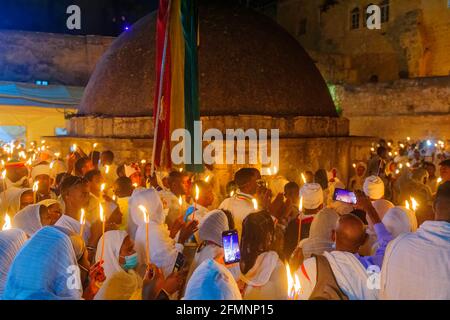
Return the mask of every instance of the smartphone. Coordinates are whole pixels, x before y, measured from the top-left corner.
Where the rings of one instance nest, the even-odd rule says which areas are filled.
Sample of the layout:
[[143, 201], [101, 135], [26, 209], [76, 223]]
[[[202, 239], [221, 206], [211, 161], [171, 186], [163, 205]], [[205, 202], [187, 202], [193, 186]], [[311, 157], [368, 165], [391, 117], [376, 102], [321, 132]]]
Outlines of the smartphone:
[[185, 263], [185, 256], [181, 253], [179, 252], [177, 256], [177, 257], [173, 270], [173, 272], [179, 272], [177, 271], [181, 270]]
[[224, 231], [222, 234], [222, 239], [224, 254], [224, 260], [225, 264], [232, 264], [240, 261], [240, 252], [239, 245], [238, 232], [235, 230], [227, 230], [229, 231]]
[[356, 196], [355, 193], [345, 189], [336, 188], [334, 192], [333, 199], [334, 201], [338, 201], [350, 204], [356, 204], [357, 202]]

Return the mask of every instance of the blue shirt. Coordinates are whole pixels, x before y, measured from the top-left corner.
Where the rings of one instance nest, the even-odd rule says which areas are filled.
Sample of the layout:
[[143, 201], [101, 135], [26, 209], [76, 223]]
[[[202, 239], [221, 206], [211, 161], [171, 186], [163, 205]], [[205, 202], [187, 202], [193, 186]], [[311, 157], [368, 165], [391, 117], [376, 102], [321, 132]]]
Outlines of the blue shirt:
[[391, 234], [386, 228], [383, 223], [379, 223], [374, 225], [374, 229], [377, 236], [377, 242], [380, 244], [374, 255], [370, 256], [361, 256], [356, 253], [355, 255], [357, 259], [361, 262], [366, 269], [372, 265], [377, 265], [381, 269], [387, 245], [394, 238]]

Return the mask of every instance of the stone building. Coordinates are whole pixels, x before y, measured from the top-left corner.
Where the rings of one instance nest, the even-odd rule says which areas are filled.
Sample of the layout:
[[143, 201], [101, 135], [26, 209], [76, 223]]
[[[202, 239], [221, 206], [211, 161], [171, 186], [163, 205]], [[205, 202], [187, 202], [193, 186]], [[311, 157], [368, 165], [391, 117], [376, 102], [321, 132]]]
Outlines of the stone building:
[[[440, 76], [448, 76], [450, 72], [450, 2], [445, 0], [304, 0], [278, 0], [277, 21], [297, 38], [314, 59], [326, 80], [335, 83], [359, 84], [374, 81], [384, 82], [405, 78]], [[366, 8], [371, 4], [379, 5], [381, 12], [381, 30], [369, 30], [366, 25], [367, 17]]]

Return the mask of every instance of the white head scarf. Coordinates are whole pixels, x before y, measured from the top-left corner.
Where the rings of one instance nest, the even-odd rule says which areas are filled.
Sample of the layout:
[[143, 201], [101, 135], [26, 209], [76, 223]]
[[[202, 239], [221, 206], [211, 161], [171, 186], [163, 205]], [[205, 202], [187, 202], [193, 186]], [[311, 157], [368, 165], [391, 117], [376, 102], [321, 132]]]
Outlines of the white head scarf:
[[197, 267], [187, 285], [184, 300], [243, 300], [236, 282], [228, 269], [224, 266], [211, 259], [206, 260]]
[[139, 208], [140, 205], [144, 206], [149, 214], [150, 221], [157, 224], [165, 224], [166, 215], [163, 210], [163, 206], [157, 191], [152, 188], [148, 189], [135, 190], [129, 200], [129, 209], [130, 215], [134, 223], [138, 226], [145, 224], [144, 217], [142, 212]]
[[[69, 237], [63, 232], [54, 227], [45, 227], [40, 230], [25, 244], [17, 255], [10, 269], [3, 297], [6, 300], [80, 300], [82, 291], [80, 277], [76, 278], [78, 265], [76, 257], [72, 243]], [[75, 268], [72, 273], [67, 271]], [[68, 287], [68, 282], [74, 285]]]
[[211, 241], [220, 246], [222, 246], [222, 232], [226, 231], [229, 229], [227, 217], [222, 210], [213, 210], [203, 219], [199, 225], [199, 237], [201, 241]]
[[395, 205], [391, 202], [385, 199], [379, 199], [372, 202], [373, 206], [377, 212], [380, 219], [382, 220], [385, 215], [389, 209], [393, 208]]
[[323, 194], [323, 191], [320, 185], [321, 184], [315, 183], [305, 183], [300, 190], [300, 196], [303, 197], [303, 207], [306, 209], [317, 209], [321, 204], [322, 206], [324, 198]]
[[22, 230], [29, 236], [31, 236], [43, 227], [42, 226], [40, 215], [40, 210], [41, 204], [34, 204], [28, 206], [21, 210], [13, 217], [12, 224], [14, 227]]
[[[9, 213], [10, 215], [14, 215], [20, 210], [21, 198], [22, 194], [27, 191], [32, 191], [32, 189], [28, 188], [19, 188], [11, 187], [6, 190], [4, 195], [1, 196], [0, 199], [2, 202], [2, 211], [5, 212]], [[5, 198], [5, 203], [3, 203], [3, 202]]]
[[119, 261], [120, 250], [124, 240], [128, 235], [126, 231], [120, 230], [112, 230], [105, 233], [100, 239], [98, 243], [96, 254], [96, 262], [100, 261], [102, 238], [105, 237], [104, 257], [103, 258], [104, 262], [103, 267], [107, 278], [112, 277], [115, 273], [120, 272], [125, 270], [120, 266]]
[[49, 164], [39, 164], [32, 168], [31, 173], [31, 177], [33, 181], [34, 181], [37, 176], [42, 175], [46, 175], [50, 176], [51, 174], [50, 168]]
[[370, 176], [365, 179], [365, 180], [363, 188], [365, 195], [374, 200], [381, 199], [384, 195], [384, 188], [385, 190], [384, 184], [381, 178], [377, 176]]
[[382, 220], [383, 223], [387, 230], [391, 233], [393, 237], [396, 237], [403, 233], [411, 232], [413, 229], [411, 224], [410, 219], [404, 209], [400, 207], [395, 207], [388, 210]]
[[0, 231], [0, 300], [2, 299], [3, 293], [6, 283], [7, 275], [11, 265], [16, 255], [27, 240], [27, 236], [22, 230], [18, 229], [11, 229], [9, 230]]

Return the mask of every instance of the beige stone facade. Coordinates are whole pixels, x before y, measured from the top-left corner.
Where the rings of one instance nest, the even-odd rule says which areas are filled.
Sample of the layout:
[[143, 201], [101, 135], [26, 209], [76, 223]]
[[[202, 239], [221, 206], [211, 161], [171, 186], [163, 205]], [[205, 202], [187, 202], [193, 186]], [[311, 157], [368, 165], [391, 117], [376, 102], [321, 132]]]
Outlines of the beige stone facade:
[[[372, 78], [382, 82], [396, 80], [402, 77], [415, 77], [446, 76], [450, 74], [450, 10], [448, 0], [392, 0], [388, 1], [352, 0], [329, 1], [317, 0], [278, 0], [277, 21], [294, 36], [295, 36], [314, 59], [326, 80], [333, 83], [340, 82], [356, 84], [368, 82]], [[384, 12], [389, 11], [389, 17], [381, 26], [381, 30], [370, 30], [365, 26], [366, 16], [366, 9], [369, 4], [385, 5]], [[352, 26], [352, 14], [357, 8], [358, 27]], [[320, 7], [326, 2], [337, 3], [326, 8]]]

